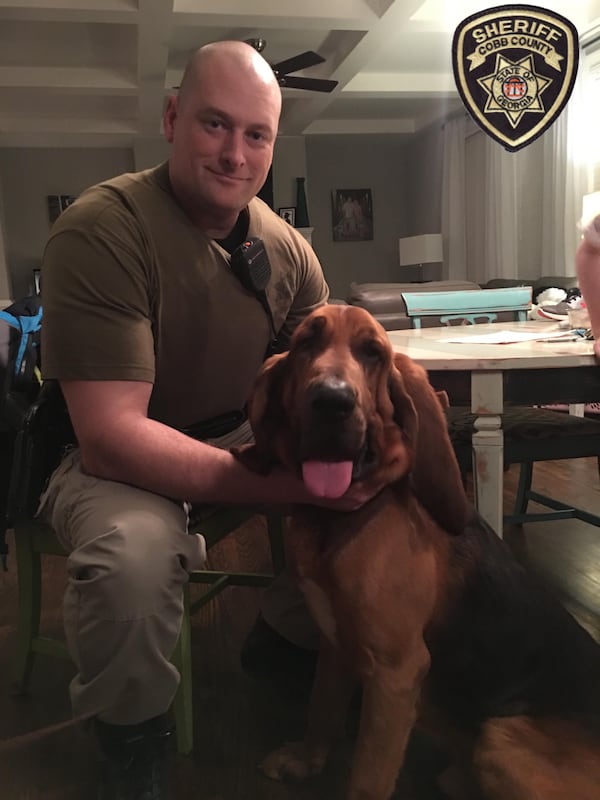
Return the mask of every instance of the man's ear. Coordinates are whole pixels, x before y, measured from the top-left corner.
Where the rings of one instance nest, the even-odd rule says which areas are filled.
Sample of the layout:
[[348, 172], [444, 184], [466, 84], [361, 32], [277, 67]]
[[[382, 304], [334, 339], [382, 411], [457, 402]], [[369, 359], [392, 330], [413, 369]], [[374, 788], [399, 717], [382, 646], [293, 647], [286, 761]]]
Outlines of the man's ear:
[[175, 121], [178, 113], [178, 99], [176, 95], [171, 95], [168, 99], [167, 104], [163, 113], [163, 128], [166, 141], [170, 144], [173, 142], [174, 138]]

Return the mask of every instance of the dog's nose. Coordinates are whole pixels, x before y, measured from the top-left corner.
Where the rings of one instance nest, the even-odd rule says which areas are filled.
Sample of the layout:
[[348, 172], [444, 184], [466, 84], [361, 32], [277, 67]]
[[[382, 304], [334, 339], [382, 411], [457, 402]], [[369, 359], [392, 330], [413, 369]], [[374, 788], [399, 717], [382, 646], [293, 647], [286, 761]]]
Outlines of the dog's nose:
[[334, 377], [330, 377], [314, 386], [310, 394], [310, 405], [312, 410], [320, 414], [332, 416], [348, 416], [353, 410], [356, 403], [356, 394], [352, 387], [344, 380]]

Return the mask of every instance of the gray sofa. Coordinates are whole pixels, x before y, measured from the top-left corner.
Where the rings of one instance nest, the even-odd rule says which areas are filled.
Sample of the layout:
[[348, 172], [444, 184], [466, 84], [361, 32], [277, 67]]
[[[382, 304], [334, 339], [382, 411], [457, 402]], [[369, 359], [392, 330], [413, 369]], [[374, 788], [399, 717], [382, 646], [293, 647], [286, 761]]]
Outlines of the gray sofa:
[[[434, 281], [422, 283], [353, 283], [346, 299], [347, 304], [364, 307], [388, 330], [398, 330], [410, 328], [412, 324], [406, 313], [406, 308], [402, 296], [402, 292], [447, 291], [465, 291], [527, 285], [533, 286], [533, 297], [546, 288], [557, 287], [565, 290], [577, 287], [577, 278], [572, 276], [544, 276], [535, 280], [525, 279], [494, 279], [483, 285], [468, 281]], [[423, 319], [423, 325], [435, 326], [440, 324], [436, 316]]]

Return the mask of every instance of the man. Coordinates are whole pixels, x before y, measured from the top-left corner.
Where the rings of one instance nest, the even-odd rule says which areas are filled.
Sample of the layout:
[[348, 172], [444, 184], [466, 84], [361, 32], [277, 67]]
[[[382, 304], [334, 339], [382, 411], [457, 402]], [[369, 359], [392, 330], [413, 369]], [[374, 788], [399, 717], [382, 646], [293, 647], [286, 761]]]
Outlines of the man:
[[[172, 146], [168, 163], [142, 173], [123, 175], [85, 191], [60, 217], [52, 230], [43, 258], [43, 354], [45, 378], [59, 380], [80, 447], [64, 457], [41, 501], [40, 514], [51, 523], [70, 554], [64, 611], [67, 640], [78, 670], [70, 688], [74, 714], [95, 716], [94, 728], [107, 759], [100, 796], [122, 800], [165, 797], [163, 760], [165, 717], [180, 678], [169, 661], [180, 629], [183, 586], [189, 570], [200, 567], [206, 557], [203, 537], [187, 535], [186, 502], [317, 503], [297, 477], [281, 470], [264, 477], [249, 473], [224, 449], [190, 438], [181, 430], [243, 407], [275, 330], [283, 350], [297, 322], [327, 299], [328, 291], [315, 254], [300, 235], [255, 197], [270, 168], [281, 106], [280, 90], [270, 66], [255, 50], [242, 42], [220, 42], [201, 48], [187, 65], [178, 96], [169, 99], [164, 116], [165, 137]], [[274, 271], [267, 290], [269, 314], [232, 272], [229, 255], [249, 236], [263, 239]], [[373, 495], [379, 487], [356, 485], [336, 505], [351, 510]], [[241, 443], [251, 435], [246, 422], [217, 443]]]

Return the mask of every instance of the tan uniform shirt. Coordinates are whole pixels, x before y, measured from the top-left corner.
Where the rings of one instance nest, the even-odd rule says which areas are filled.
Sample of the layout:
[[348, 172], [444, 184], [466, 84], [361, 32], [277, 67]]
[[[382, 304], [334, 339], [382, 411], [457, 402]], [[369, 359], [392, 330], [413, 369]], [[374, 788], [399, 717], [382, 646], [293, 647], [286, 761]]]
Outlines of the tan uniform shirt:
[[[123, 175], [86, 190], [56, 221], [45, 250], [42, 267], [43, 324], [42, 329], [42, 364], [44, 377], [62, 380], [140, 380], [154, 383], [149, 415], [178, 429], [244, 406], [272, 335], [267, 314], [255, 296], [244, 288], [230, 269], [230, 254], [196, 228], [176, 202], [169, 183], [167, 164], [143, 172]], [[249, 203], [249, 236], [262, 238], [273, 270], [266, 293], [283, 350], [295, 326], [313, 309], [327, 301], [328, 291], [318, 259], [303, 237], [257, 198]]]

